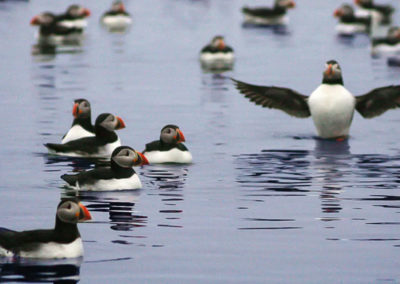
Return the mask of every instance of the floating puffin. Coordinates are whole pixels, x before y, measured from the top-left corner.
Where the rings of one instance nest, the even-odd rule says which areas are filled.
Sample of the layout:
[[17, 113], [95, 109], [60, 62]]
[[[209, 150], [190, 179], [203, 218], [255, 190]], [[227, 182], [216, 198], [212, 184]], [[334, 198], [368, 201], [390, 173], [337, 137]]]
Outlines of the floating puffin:
[[287, 24], [288, 20], [287, 15], [287, 10], [295, 7], [295, 2], [292, 0], [276, 0], [272, 8], [260, 7], [250, 8], [245, 6], [241, 9], [244, 15], [244, 24], [261, 25], [283, 25]]
[[111, 166], [99, 167], [92, 170], [82, 172], [78, 174], [72, 175], [65, 174], [60, 177], [67, 182], [69, 187], [80, 190], [94, 190], [98, 191], [107, 190], [127, 190], [138, 189], [142, 187], [140, 179], [132, 167], [142, 165], [148, 164], [146, 157], [141, 153], [136, 151], [130, 147], [126, 146], [120, 146], [114, 150], [111, 156]]
[[336, 27], [336, 30], [339, 35], [350, 36], [359, 33], [369, 33], [371, 25], [371, 16], [360, 17], [355, 15], [353, 7], [347, 4], [343, 4], [343, 5], [334, 11], [334, 16], [340, 20]]
[[101, 18], [101, 23], [110, 31], [123, 31], [127, 29], [132, 23], [132, 19], [130, 15], [126, 10], [124, 5], [122, 1], [115, 1], [112, 5], [110, 10], [104, 13], [102, 17]]
[[400, 52], [400, 27], [391, 27], [388, 31], [388, 33], [386, 37], [380, 38], [375, 38], [371, 40], [371, 52], [373, 55], [384, 54], [395, 54]]
[[400, 85], [383, 87], [375, 89], [363, 95], [355, 97], [343, 86], [343, 82], [341, 69], [338, 63], [334, 59], [326, 62], [322, 83], [319, 87], [312, 92], [310, 96], [306, 96], [288, 88], [284, 88], [271, 86], [260, 86], [252, 85], [239, 81], [233, 79], [238, 90], [253, 102], [264, 107], [273, 108], [282, 110], [292, 116], [303, 118], [311, 116], [313, 120], [319, 136], [328, 139], [334, 138], [341, 139], [348, 137], [350, 127], [355, 109], [365, 118], [371, 118], [379, 115], [390, 109], [400, 107]]
[[82, 138], [68, 142], [64, 144], [58, 144], [48, 143], [44, 145], [48, 148], [50, 154], [65, 156], [76, 157], [105, 158], [110, 158], [114, 149], [121, 145], [120, 139], [114, 131], [125, 128], [125, 124], [121, 118], [108, 113], [103, 113], [97, 117], [94, 128], [95, 136]]
[[373, 0], [354, 0], [354, 3], [361, 9], [356, 13], [359, 15], [370, 15], [376, 23], [377, 24], [387, 25], [391, 23], [391, 17], [394, 11], [393, 7], [389, 5], [378, 5], [373, 2]]
[[49, 12], [44, 12], [32, 18], [30, 24], [35, 26], [39, 26], [39, 31], [37, 37], [39, 44], [54, 45], [58, 45], [66, 43], [71, 41], [80, 40], [82, 31], [80, 28], [70, 27], [66, 27], [60, 24], [55, 15]]
[[182, 132], [178, 126], [169, 124], [163, 127], [161, 131], [160, 139], [147, 144], [144, 151], [142, 152], [147, 159], [150, 164], [157, 163], [192, 163], [192, 155], [183, 143], [186, 140]]
[[83, 256], [83, 247], [81, 238], [78, 230], [77, 223], [92, 219], [91, 215], [85, 206], [78, 202], [73, 200], [64, 200], [59, 203], [57, 209], [55, 225], [54, 229], [42, 230], [34, 230], [18, 232], [0, 227], [0, 256], [45, 259], [74, 258]]
[[70, 141], [79, 139], [81, 138], [95, 136], [94, 128], [91, 122], [91, 109], [89, 101], [85, 99], [76, 99], [74, 102], [73, 110], [72, 112], [74, 119], [71, 127], [68, 132], [64, 135], [62, 139], [62, 143], [64, 144]]
[[234, 63], [234, 52], [231, 47], [226, 45], [223, 36], [215, 36], [212, 40], [210, 44], [206, 45], [200, 52], [200, 60], [202, 67], [207, 70], [228, 70], [232, 68]]
[[86, 8], [79, 5], [73, 4], [75, 5], [70, 5], [67, 9], [65, 13], [58, 15], [57, 14], [57, 19], [60, 24], [60, 25], [71, 28], [76, 28], [82, 30], [87, 27], [87, 23], [86, 18], [90, 16], [90, 12], [91, 11]]

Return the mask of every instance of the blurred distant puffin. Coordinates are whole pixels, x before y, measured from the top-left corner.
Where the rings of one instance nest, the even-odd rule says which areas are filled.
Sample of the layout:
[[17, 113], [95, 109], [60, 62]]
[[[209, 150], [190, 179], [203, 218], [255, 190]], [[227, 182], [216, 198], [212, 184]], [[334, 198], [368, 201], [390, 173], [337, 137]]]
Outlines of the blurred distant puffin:
[[101, 18], [101, 23], [105, 26], [110, 30], [123, 30], [130, 26], [132, 22], [132, 19], [129, 13], [126, 11], [125, 6], [122, 1], [115, 1], [112, 5], [110, 10], [104, 13], [102, 17]]
[[210, 69], [229, 69], [233, 67], [234, 61], [234, 53], [233, 49], [225, 44], [224, 36], [217, 35], [219, 36], [215, 36], [209, 44], [202, 48], [200, 52], [200, 61], [203, 68]]
[[136, 151], [130, 147], [126, 146], [120, 146], [114, 150], [111, 156], [111, 166], [97, 167], [92, 170], [86, 171], [73, 175], [64, 174], [60, 177], [67, 182], [70, 187], [80, 190], [95, 190], [99, 191], [104, 190], [127, 190], [138, 189], [142, 187], [140, 180], [138, 176], [131, 167], [148, 164], [146, 157], [141, 153]]
[[57, 208], [55, 225], [54, 229], [42, 230], [34, 230], [18, 232], [4, 228], [0, 228], [0, 256], [45, 259], [75, 258], [83, 256], [83, 247], [81, 238], [77, 226], [77, 222], [82, 222], [87, 220], [91, 220], [91, 216], [86, 207], [79, 202], [72, 200], [64, 200], [59, 203]]
[[144, 151], [142, 152], [147, 159], [150, 164], [155, 163], [192, 163], [192, 155], [183, 143], [181, 143], [185, 141], [185, 137], [179, 127], [175, 125], [170, 124], [163, 127], [161, 131], [160, 139], [147, 144]]
[[386, 25], [391, 23], [391, 17], [394, 11], [393, 7], [389, 5], [378, 5], [373, 2], [373, 0], [354, 0], [354, 3], [360, 8], [360, 12], [358, 12], [359, 14], [366, 15], [370, 15], [380, 24]]
[[86, 137], [95, 136], [94, 128], [91, 122], [91, 110], [90, 103], [85, 99], [75, 99], [72, 113], [74, 118], [72, 125], [68, 132], [63, 136], [62, 141], [63, 144], [68, 142], [74, 140]]
[[371, 24], [371, 16], [360, 17], [355, 15], [353, 7], [347, 4], [343, 4], [343, 5], [334, 11], [334, 17], [338, 18], [339, 22], [336, 27], [336, 31], [337, 31], [339, 35], [353, 35], [357, 33], [369, 33], [370, 28]]
[[373, 55], [379, 54], [390, 53], [388, 54], [399, 53], [400, 51], [400, 27], [391, 27], [388, 31], [388, 33], [386, 37], [380, 38], [376, 38], [372, 39], [371, 44], [371, 51]]
[[375, 89], [363, 95], [355, 97], [343, 86], [343, 82], [341, 69], [338, 63], [334, 59], [325, 63], [325, 69], [323, 76], [322, 84], [308, 96], [303, 95], [291, 89], [271, 86], [257, 86], [238, 81], [233, 79], [238, 90], [253, 102], [264, 107], [273, 108], [282, 110], [292, 116], [303, 118], [311, 116], [313, 120], [319, 136], [323, 138], [329, 139], [333, 138], [342, 139], [348, 136], [355, 108], [364, 118], [371, 118], [379, 115], [390, 109], [400, 107], [400, 85], [383, 87]]
[[95, 136], [91, 137], [86, 137], [70, 141], [64, 144], [57, 144], [49, 143], [45, 144], [50, 154], [65, 156], [76, 157], [106, 158], [110, 158], [114, 149], [121, 145], [120, 139], [114, 131], [120, 129], [125, 128], [125, 124], [121, 118], [108, 113], [103, 113], [97, 117], [94, 128]]
[[54, 45], [61, 44], [67, 40], [72, 39], [76, 37], [80, 37], [81, 32], [82, 32], [80, 28], [71, 27], [67, 27], [60, 24], [55, 15], [49, 12], [45, 12], [36, 16], [31, 19], [30, 24], [35, 26], [39, 26], [38, 39], [40, 43], [45, 44], [49, 44]]
[[288, 20], [286, 16], [287, 12], [287, 9], [294, 8], [296, 3], [292, 0], [275, 0], [274, 6], [272, 8], [260, 7], [250, 8], [246, 6], [242, 8], [242, 12], [243, 12], [246, 24], [263, 25], [282, 25], [286, 24]]
[[85, 27], [86, 29], [87, 23], [86, 18], [90, 16], [90, 12], [91, 11], [86, 8], [79, 5], [71, 5], [67, 8], [66, 12], [57, 16], [57, 19], [60, 24], [61, 25], [66, 27], [75, 28], [81, 29], [82, 32]]

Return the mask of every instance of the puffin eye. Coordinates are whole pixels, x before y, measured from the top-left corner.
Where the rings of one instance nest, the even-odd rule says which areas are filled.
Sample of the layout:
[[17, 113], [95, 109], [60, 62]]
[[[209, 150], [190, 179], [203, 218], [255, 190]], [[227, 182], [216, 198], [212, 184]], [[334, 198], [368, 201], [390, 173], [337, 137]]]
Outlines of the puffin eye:
[[71, 209], [71, 203], [68, 203], [67, 209]]
[[127, 151], [126, 154], [126, 156], [129, 156], [129, 151]]
[[171, 129], [169, 128], [167, 129], [166, 130], [166, 131], [168, 134], [171, 133]]

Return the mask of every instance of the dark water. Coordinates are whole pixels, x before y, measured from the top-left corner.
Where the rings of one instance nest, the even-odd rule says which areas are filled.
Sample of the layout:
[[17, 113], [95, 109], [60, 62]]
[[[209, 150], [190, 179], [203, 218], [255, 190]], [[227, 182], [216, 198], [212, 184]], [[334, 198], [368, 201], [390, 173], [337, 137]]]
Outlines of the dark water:
[[[100, 193], [79, 193], [80, 197], [92, 213], [94, 221], [79, 225], [85, 248], [85, 259], [74, 261], [2, 263], [0, 281], [51, 281], [68, 278], [81, 283], [227, 283], [400, 283], [399, 233], [400, 193], [399, 111], [390, 111], [372, 120], [364, 120], [356, 113], [348, 142], [333, 142], [314, 139], [314, 128], [310, 119], [294, 119], [279, 111], [267, 110], [251, 104], [233, 89], [229, 76], [255, 83], [288, 86], [308, 95], [320, 82], [324, 62], [335, 57], [341, 64], [346, 86], [355, 94], [362, 94], [376, 87], [398, 83], [400, 70], [386, 66], [386, 58], [371, 58], [367, 38], [340, 39], [335, 36], [333, 10], [342, 3], [335, 1], [299, 1], [295, 10], [290, 11], [290, 24], [286, 30], [277, 30], [242, 27], [240, 9], [244, 2], [235, 0], [163, 0], [126, 1], [127, 8], [135, 17], [130, 32], [123, 34], [110, 34], [99, 26], [98, 19], [110, 3], [95, 1], [79, 1], [93, 11], [83, 45], [59, 51], [55, 54], [32, 55], [34, 29], [28, 25], [31, 18], [43, 10], [62, 11], [70, 1], [29, 1], [0, 1], [1, 57], [0, 61], [1, 131], [0, 139], [1, 177], [0, 226], [19, 230], [52, 227], [56, 208], [61, 195], [72, 195], [63, 189], [60, 175], [93, 166], [91, 162], [48, 157], [42, 143], [59, 141], [70, 124], [73, 98], [85, 97], [91, 102], [94, 115], [109, 111], [122, 117], [128, 126], [119, 133], [123, 143], [142, 151], [146, 143], [157, 138], [161, 127], [169, 123], [179, 124], [187, 139], [186, 144], [193, 154], [194, 164], [187, 166], [148, 166], [137, 169], [143, 184], [143, 190]], [[216, 34], [223, 34], [236, 51], [237, 60], [233, 71], [218, 75], [201, 72], [197, 52]]]

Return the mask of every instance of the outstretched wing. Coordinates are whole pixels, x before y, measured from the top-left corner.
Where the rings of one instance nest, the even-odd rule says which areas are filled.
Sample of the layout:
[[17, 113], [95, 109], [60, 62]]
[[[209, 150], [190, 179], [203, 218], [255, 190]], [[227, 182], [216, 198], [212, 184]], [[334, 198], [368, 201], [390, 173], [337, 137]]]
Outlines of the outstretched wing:
[[253, 102], [258, 105], [265, 107], [279, 109], [293, 116], [301, 118], [309, 117], [311, 114], [307, 102], [308, 97], [298, 93], [290, 89], [286, 88], [277, 87], [271, 86], [258, 86], [249, 84], [236, 80], [232, 78], [238, 90]]
[[356, 108], [359, 113], [365, 118], [372, 118], [380, 115], [390, 109], [400, 107], [400, 85], [393, 86], [393, 85], [375, 89], [366, 94], [356, 97]]

